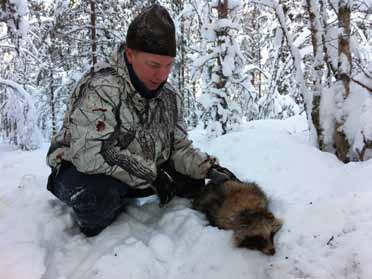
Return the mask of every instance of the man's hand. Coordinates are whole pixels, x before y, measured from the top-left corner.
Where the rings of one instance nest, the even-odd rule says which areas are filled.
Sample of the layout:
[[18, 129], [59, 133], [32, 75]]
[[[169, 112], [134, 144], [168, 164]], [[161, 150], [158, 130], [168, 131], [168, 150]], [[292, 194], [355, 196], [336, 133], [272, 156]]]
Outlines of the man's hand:
[[160, 204], [159, 206], [161, 207], [168, 203], [172, 200], [176, 193], [176, 185], [173, 179], [168, 173], [161, 169], [160, 169], [157, 176], [156, 180], [153, 182], [153, 186], [155, 187], [157, 194], [160, 200]]
[[216, 184], [220, 184], [226, 182], [224, 181], [231, 180], [240, 181], [231, 171], [226, 168], [220, 166], [216, 164], [212, 166], [208, 172], [207, 177], [207, 178], [211, 179], [212, 182]]

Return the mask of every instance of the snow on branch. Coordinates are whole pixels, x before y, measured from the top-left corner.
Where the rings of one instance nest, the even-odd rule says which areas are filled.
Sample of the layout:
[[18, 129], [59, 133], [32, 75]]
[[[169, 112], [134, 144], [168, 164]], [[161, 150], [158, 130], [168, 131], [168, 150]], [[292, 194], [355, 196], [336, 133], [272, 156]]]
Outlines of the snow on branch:
[[21, 99], [23, 99], [28, 103], [32, 103], [33, 105], [32, 98], [30, 95], [22, 86], [15, 82], [10, 80], [5, 80], [1, 78], [0, 79], [0, 85], [4, 85], [12, 88], [13, 90], [14, 88], [14, 93], [18, 95]]
[[[296, 80], [298, 84], [303, 95], [306, 106], [307, 115], [308, 123], [310, 129], [311, 135], [311, 140], [313, 143], [317, 143], [317, 138], [315, 128], [313, 123], [311, 114], [313, 105], [313, 97], [308, 89], [305, 84], [304, 78], [304, 74], [301, 67], [302, 59], [300, 53], [298, 49], [295, 45], [292, 35], [289, 31], [286, 24], [285, 17], [282, 5], [275, 0], [271, 0], [271, 5], [270, 6], [274, 8], [277, 17], [281, 27], [283, 34], [287, 41], [288, 46], [293, 59], [294, 65], [296, 72]], [[267, 3], [267, 1], [264, 2]]]
[[15, 39], [22, 38], [26, 38], [29, 28], [29, 24], [26, 17], [28, 13], [28, 0], [2, 0], [0, 8], [0, 22], [5, 22], [6, 24], [8, 33]]
[[361, 133], [363, 138], [363, 142], [364, 144], [362, 148], [363, 149], [358, 149], [357, 147], [356, 151], [359, 157], [359, 160], [362, 161], [368, 159], [366, 158], [368, 151], [372, 151], [372, 139], [367, 139], [363, 132], [363, 130]]
[[0, 78], [0, 85], [6, 86], [8, 90], [8, 97], [6, 101], [1, 108], [5, 113], [6, 117], [10, 120], [11, 123], [16, 123], [16, 129], [15, 133], [17, 138], [17, 142], [20, 147], [25, 150], [33, 150], [39, 148], [41, 144], [42, 140], [41, 133], [37, 125], [37, 118], [38, 114], [32, 97], [22, 86], [17, 83], [13, 81]]
[[307, 87], [304, 80], [304, 73], [302, 69], [302, 56], [298, 48], [299, 44], [301, 44], [308, 36], [310, 32], [306, 31], [299, 35], [295, 41], [294, 38], [287, 26], [285, 15], [282, 4], [281, 4], [276, 0], [251, 0], [256, 4], [268, 7], [273, 9], [279, 22], [283, 35], [287, 42], [292, 59], [296, 74], [296, 81], [302, 93], [305, 103], [306, 110], [308, 122], [309, 127], [311, 136], [311, 142], [316, 145], [317, 140], [317, 136], [315, 128], [313, 122], [312, 118], [313, 100], [313, 96], [311, 92]]

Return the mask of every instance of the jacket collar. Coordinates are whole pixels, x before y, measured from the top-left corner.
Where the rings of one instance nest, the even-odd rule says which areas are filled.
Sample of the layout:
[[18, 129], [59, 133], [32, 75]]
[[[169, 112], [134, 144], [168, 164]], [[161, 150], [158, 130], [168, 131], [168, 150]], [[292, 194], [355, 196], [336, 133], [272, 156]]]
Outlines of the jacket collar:
[[122, 43], [114, 52], [110, 63], [114, 66], [118, 73], [122, 76], [129, 77], [129, 81], [131, 89], [137, 92], [142, 97], [146, 99], [152, 99], [157, 97], [161, 93], [163, 88], [166, 83], [166, 81], [161, 84], [156, 90], [148, 90], [145, 86], [142, 81], [140, 81], [138, 77], [134, 71], [132, 66], [127, 60], [125, 50], [125, 43]]

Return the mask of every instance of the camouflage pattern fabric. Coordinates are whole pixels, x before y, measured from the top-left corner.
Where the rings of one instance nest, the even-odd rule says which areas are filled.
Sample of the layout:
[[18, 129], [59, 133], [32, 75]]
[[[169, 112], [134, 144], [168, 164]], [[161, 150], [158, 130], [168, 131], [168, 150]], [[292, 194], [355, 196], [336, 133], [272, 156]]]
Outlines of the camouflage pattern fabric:
[[79, 81], [70, 98], [70, 102], [66, 112], [62, 128], [52, 140], [47, 156], [47, 164], [54, 169], [58, 169], [63, 159], [72, 162], [78, 171], [88, 174], [108, 174], [120, 180], [131, 187], [144, 188], [151, 186], [157, 175], [157, 167], [168, 160], [178, 172], [196, 179], [205, 178], [209, 169], [216, 159], [194, 148], [191, 141], [187, 139], [186, 126], [183, 119], [182, 106], [182, 97], [167, 82], [157, 97], [150, 99], [145, 99], [136, 91], [131, 83], [124, 58], [124, 45], [121, 45], [108, 63], [99, 63]]

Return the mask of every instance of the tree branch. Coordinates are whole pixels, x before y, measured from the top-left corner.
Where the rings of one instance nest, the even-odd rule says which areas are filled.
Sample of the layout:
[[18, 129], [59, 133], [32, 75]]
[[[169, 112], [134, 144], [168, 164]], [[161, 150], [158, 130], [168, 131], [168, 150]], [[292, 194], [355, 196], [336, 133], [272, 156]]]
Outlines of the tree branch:
[[356, 149], [356, 151], [358, 155], [360, 161], [364, 161], [365, 153], [368, 149], [372, 149], [372, 140], [366, 138], [362, 130], [361, 134], [362, 132], [364, 146], [363, 146], [362, 150]]
[[364, 84], [360, 81], [357, 80], [353, 78], [351, 78], [351, 82], [352, 81], [364, 88], [369, 91], [370, 94], [372, 94], [372, 87], [370, 87]]

